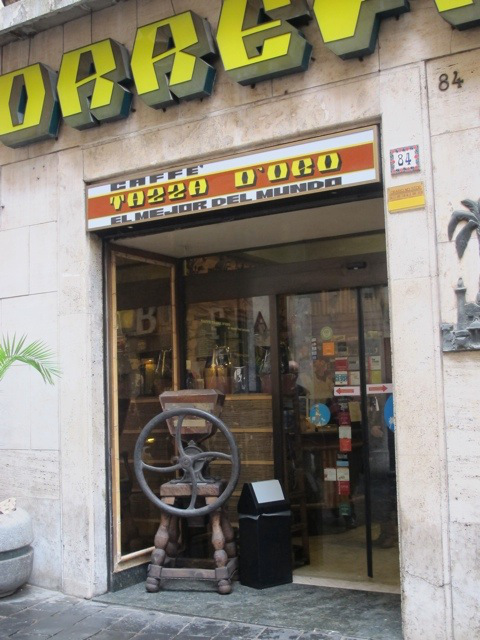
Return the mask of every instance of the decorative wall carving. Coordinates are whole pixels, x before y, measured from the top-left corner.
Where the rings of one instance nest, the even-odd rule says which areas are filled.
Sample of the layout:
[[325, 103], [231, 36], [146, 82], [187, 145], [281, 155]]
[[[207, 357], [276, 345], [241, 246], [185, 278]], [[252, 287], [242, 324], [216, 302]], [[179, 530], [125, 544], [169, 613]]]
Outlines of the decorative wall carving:
[[[474, 302], [467, 302], [466, 293], [467, 291], [462, 278], [459, 278], [455, 291], [457, 298], [457, 324], [444, 323], [441, 325], [443, 341], [443, 352], [456, 351], [476, 350], [480, 349], [480, 286]], [[458, 234], [455, 241], [458, 256], [461, 260], [474, 231], [480, 247], [480, 199], [476, 201], [467, 199], [461, 202], [465, 209], [453, 211], [448, 227], [448, 236], [451, 241], [459, 223], [465, 222]]]

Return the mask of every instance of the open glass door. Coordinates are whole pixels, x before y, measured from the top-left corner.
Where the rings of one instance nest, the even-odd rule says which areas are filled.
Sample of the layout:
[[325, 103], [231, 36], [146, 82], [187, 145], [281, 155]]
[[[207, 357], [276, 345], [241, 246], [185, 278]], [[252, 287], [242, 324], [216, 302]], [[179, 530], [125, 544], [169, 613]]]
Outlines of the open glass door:
[[395, 476], [392, 423], [387, 419], [392, 393], [387, 287], [373, 287], [362, 289], [346, 289], [310, 294], [279, 296], [279, 332], [280, 352], [286, 353], [289, 363], [288, 371], [281, 374], [285, 480], [297, 525], [294, 546], [305, 548], [305, 529], [309, 537], [310, 564], [299, 569], [300, 574], [319, 578], [363, 581], [369, 576], [384, 584], [398, 584], [398, 558], [396, 516]]
[[[114, 570], [126, 568], [145, 561], [151, 551], [154, 537], [158, 524], [158, 511], [142, 492], [136, 481], [133, 469], [133, 452], [138, 435], [147, 422], [161, 411], [158, 396], [164, 391], [178, 388], [177, 351], [175, 323], [174, 264], [162, 259], [146, 258], [126, 252], [113, 251], [111, 255], [110, 285], [111, 297], [110, 347], [111, 355], [111, 376], [110, 380], [112, 428], [111, 433]], [[173, 443], [164, 425], [150, 435], [147, 452], [153, 465], [168, 465], [173, 453]]]

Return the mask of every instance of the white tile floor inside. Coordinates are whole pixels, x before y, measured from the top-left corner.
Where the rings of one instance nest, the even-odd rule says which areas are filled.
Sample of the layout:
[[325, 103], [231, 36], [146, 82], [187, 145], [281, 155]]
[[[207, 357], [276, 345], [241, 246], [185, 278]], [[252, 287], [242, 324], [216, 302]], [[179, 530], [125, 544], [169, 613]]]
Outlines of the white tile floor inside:
[[[359, 527], [342, 532], [314, 536], [310, 536], [310, 564], [297, 568], [294, 572], [294, 581], [298, 583], [359, 589], [391, 593], [400, 593], [399, 561], [398, 545], [385, 549], [373, 545], [373, 578], [369, 578], [367, 574], [365, 535], [365, 526]], [[376, 539], [380, 532], [378, 525], [374, 525], [371, 538]]]

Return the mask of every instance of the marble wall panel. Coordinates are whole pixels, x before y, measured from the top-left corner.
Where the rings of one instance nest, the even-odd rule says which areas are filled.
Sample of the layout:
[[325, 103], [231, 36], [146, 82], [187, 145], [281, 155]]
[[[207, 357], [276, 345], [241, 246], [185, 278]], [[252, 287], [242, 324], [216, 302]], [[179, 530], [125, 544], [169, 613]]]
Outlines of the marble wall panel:
[[420, 638], [431, 640], [454, 640], [452, 620], [447, 613], [451, 607], [447, 592], [444, 587], [433, 584], [417, 573], [405, 573], [402, 577], [402, 609], [404, 625], [402, 630], [405, 640], [416, 640]]
[[11, 450], [0, 452], [2, 463], [0, 467], [0, 485], [2, 489], [2, 494], [18, 498], [22, 507], [22, 500], [29, 500], [42, 499], [55, 501], [59, 499], [59, 451], [47, 451]]
[[451, 527], [451, 536], [456, 542], [452, 550], [452, 577], [454, 616], [454, 633], [452, 637], [456, 640], [469, 640], [480, 635], [480, 605], [477, 597], [480, 571], [480, 524], [476, 523], [462, 523], [452, 522]]
[[27, 227], [6, 230], [3, 228], [0, 234], [0, 254], [2, 257], [2, 268], [0, 271], [0, 287], [1, 297], [6, 298], [27, 295], [29, 292], [29, 229]]
[[[197, 162], [203, 158], [225, 153], [227, 147], [232, 154], [235, 150], [241, 151], [250, 145], [256, 148], [266, 144], [279, 143], [300, 136], [317, 135], [343, 123], [345, 129], [354, 122], [367, 122], [378, 116], [379, 110], [378, 82], [376, 78], [367, 78], [334, 87], [329, 90], [311, 90], [305, 93], [301, 101], [297, 97], [287, 96], [277, 99], [273, 108], [271, 102], [262, 102], [194, 121], [159, 131], [154, 130], [134, 136], [130, 136], [100, 145], [92, 145], [84, 149], [86, 180], [98, 180], [130, 171], [148, 170], [159, 166], [159, 159], [168, 157], [170, 166], [191, 162]], [[143, 168], [138, 167], [139, 158]]]
[[34, 225], [29, 228], [29, 290], [30, 294], [49, 292], [57, 290], [58, 283], [57, 264], [57, 222], [51, 222], [49, 223]]
[[29, 512], [32, 518], [34, 537], [32, 546], [34, 550], [34, 559], [32, 572], [28, 583], [49, 589], [61, 590], [62, 552], [60, 500], [34, 497], [24, 497], [18, 500], [18, 504]]
[[204, 14], [205, 4], [214, 7], [218, 4], [217, 0], [213, 0], [202, 3], [201, 0], [193, 5], [190, 3], [186, 9], [175, 10], [172, 0], [137, 0], [137, 22], [138, 26], [142, 26], [164, 19], [188, 9], [200, 12], [201, 17], [208, 17]]
[[57, 296], [56, 292], [45, 293], [4, 299], [2, 304], [4, 325], [10, 333], [14, 331], [19, 336], [26, 334], [31, 341], [40, 339], [46, 343], [52, 350], [57, 351]]
[[[2, 381], [0, 396], [0, 412], [2, 416], [0, 423], [0, 449], [5, 451], [0, 452], [0, 460], [6, 450], [29, 450], [31, 427], [28, 399], [28, 375], [27, 366], [12, 366]], [[9, 483], [2, 485], [2, 493], [9, 492]], [[4, 333], [9, 334], [5, 327]], [[13, 331], [9, 335], [13, 337]]]
[[137, 24], [137, 4], [135, 0], [128, 0], [122, 3], [122, 10], [119, 11], [117, 5], [92, 13], [92, 41], [97, 42], [107, 38], [111, 38], [123, 45], [131, 52], [133, 46]]
[[88, 14], [83, 17], [77, 19], [66, 23], [63, 28], [64, 30], [64, 52], [69, 51], [91, 44], [92, 40], [92, 14]]
[[2, 48], [2, 74], [22, 68], [29, 64], [30, 40], [28, 39], [14, 41], [6, 45]]
[[62, 25], [39, 33], [31, 39], [29, 55], [29, 64], [34, 64], [40, 62], [48, 66], [56, 72], [59, 70], [64, 49], [64, 29]]
[[[379, 37], [379, 46], [380, 68], [385, 69], [393, 67], [399, 67], [420, 61], [450, 54], [452, 30], [449, 24], [439, 15], [433, 0], [414, 0], [410, 5], [410, 12], [403, 14], [397, 19], [389, 19], [383, 20]], [[403, 90], [400, 84], [399, 88], [399, 98]]]
[[[478, 110], [474, 106], [480, 92], [480, 75], [478, 71], [479, 50], [474, 50], [433, 60], [427, 63], [427, 70], [431, 127], [432, 136], [455, 131], [461, 131], [478, 128], [479, 124]], [[464, 81], [462, 85], [454, 84], [455, 73]], [[448, 89], [446, 84], [441, 84], [444, 73], [448, 78]], [[443, 160], [448, 162], [448, 157], [443, 156]]]
[[9, 229], [50, 222], [54, 222], [57, 218], [57, 190], [58, 154], [51, 154], [42, 157], [12, 164], [3, 167], [1, 175], [2, 211], [2, 229]]
[[479, 427], [478, 417], [480, 413], [480, 395], [478, 391], [478, 369], [480, 362], [480, 354], [473, 352], [446, 353], [443, 359], [444, 377], [445, 407], [446, 427], [455, 431], [463, 429], [468, 431], [475, 430]]

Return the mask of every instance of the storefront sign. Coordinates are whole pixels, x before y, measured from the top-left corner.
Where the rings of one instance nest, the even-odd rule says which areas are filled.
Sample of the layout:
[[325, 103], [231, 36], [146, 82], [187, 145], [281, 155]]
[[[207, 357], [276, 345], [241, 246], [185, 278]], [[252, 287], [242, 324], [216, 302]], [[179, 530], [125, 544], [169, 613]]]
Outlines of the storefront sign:
[[391, 213], [410, 210], [424, 207], [426, 202], [423, 182], [418, 182], [389, 188], [387, 191], [388, 197], [388, 209]]
[[87, 193], [87, 226], [89, 231], [145, 222], [163, 218], [190, 215], [230, 207], [340, 189], [379, 181], [377, 128], [373, 127], [323, 138], [186, 168], [163, 170], [152, 175], [128, 179], [105, 185], [89, 187]]
[[[124, 46], [109, 38], [64, 53], [58, 74], [40, 62], [0, 75], [0, 142], [12, 148], [58, 136], [60, 112], [68, 125], [79, 130], [127, 117], [131, 109], [134, 85], [139, 98], [152, 108], [163, 109], [182, 100], [207, 97], [213, 93], [216, 70], [213, 65], [217, 50], [209, 22], [192, 11], [187, 11], [138, 28], [131, 56]], [[313, 48], [298, 28], [315, 17], [325, 45], [343, 59], [361, 57], [374, 51], [382, 19], [409, 11], [409, 0], [313, 0], [312, 10], [306, 0], [223, 0], [216, 39], [224, 67], [231, 79], [243, 85], [249, 85], [268, 79], [307, 70]], [[480, 0], [435, 0], [439, 13], [456, 28], [463, 29], [480, 24]]]
[[461, 30], [480, 25], [480, 0], [434, 0], [438, 10], [444, 19], [457, 29]]

